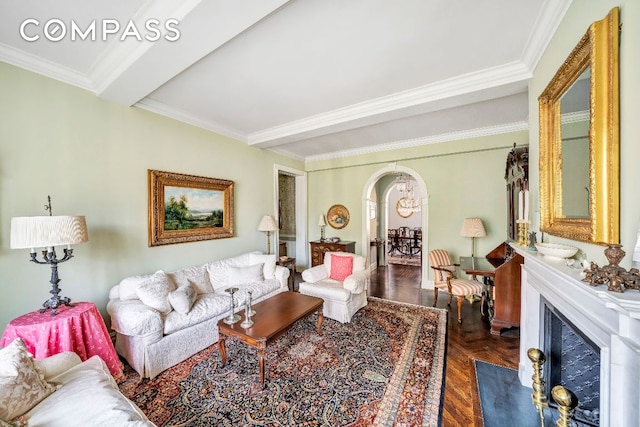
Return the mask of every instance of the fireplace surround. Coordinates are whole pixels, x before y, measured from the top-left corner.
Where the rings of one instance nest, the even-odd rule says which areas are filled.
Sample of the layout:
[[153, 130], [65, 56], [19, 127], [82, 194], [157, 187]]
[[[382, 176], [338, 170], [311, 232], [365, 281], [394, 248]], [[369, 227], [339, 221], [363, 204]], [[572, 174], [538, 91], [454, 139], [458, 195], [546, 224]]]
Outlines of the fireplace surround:
[[[533, 367], [527, 355], [527, 350], [532, 347], [544, 349], [545, 341], [545, 301], [599, 350], [600, 366], [600, 391], [599, 396], [600, 426], [610, 427], [627, 426], [637, 426], [640, 418], [640, 292], [630, 291], [621, 294], [609, 292], [604, 284], [594, 287], [580, 280], [581, 270], [567, 266], [561, 261], [552, 261], [537, 253], [528, 251], [525, 247], [511, 244], [515, 250], [523, 256], [525, 261], [522, 267], [522, 276], [519, 378], [522, 385], [532, 388]], [[550, 388], [557, 384], [546, 384]]]

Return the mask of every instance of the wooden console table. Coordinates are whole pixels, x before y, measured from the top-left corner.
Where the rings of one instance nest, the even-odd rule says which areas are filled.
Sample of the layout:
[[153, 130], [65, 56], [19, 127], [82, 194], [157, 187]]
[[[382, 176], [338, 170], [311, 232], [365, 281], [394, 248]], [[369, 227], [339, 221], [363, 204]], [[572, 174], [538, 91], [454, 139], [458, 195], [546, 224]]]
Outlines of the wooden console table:
[[335, 243], [324, 241], [310, 241], [311, 255], [312, 267], [323, 264], [324, 260], [324, 254], [327, 252], [344, 252], [355, 253], [355, 241], [340, 241]]
[[507, 243], [502, 243], [484, 257], [460, 257], [460, 268], [467, 274], [474, 276], [484, 276], [493, 286], [491, 300], [493, 304], [493, 314], [490, 318], [491, 328], [491, 334], [500, 335], [502, 328], [519, 327], [520, 323], [521, 297], [521, 266], [524, 261], [523, 257], [515, 252]]

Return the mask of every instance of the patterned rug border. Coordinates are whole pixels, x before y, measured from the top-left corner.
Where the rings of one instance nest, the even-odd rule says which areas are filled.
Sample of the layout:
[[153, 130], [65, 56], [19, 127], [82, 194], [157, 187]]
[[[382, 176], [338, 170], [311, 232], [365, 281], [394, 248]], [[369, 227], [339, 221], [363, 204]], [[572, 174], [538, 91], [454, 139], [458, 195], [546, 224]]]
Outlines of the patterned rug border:
[[[363, 410], [363, 417], [353, 425], [362, 426], [379, 426], [432, 427], [441, 426], [445, 387], [446, 361], [448, 342], [448, 311], [443, 309], [368, 296], [374, 318], [384, 319], [394, 315], [407, 329], [396, 330], [395, 352], [396, 361], [391, 371], [384, 375], [388, 378], [384, 389], [379, 389], [379, 397], [364, 406], [348, 406], [354, 400], [347, 400], [347, 406], [340, 406], [340, 411], [347, 415], [354, 410], [358, 411]], [[208, 348], [166, 371], [173, 377], [178, 372], [178, 380], [166, 384], [162, 378], [164, 372], [154, 380], [141, 380], [130, 367], [126, 378], [120, 386], [123, 392], [127, 389], [131, 398], [145, 411], [152, 411], [163, 420], [157, 425], [191, 425], [206, 426], [221, 422], [227, 425], [260, 425], [259, 418], [250, 418], [248, 423], [237, 424], [240, 418], [234, 417], [230, 424], [229, 411], [202, 412], [206, 419], [200, 419], [194, 424], [189, 420], [196, 420], [193, 416], [210, 404], [205, 400], [200, 403], [199, 394], [205, 388], [216, 381], [216, 375], [220, 378], [226, 378], [231, 374], [236, 382], [241, 376], [245, 382], [249, 382], [246, 368], [253, 372], [254, 367], [250, 364], [243, 363], [243, 352], [247, 354], [245, 345], [237, 348], [235, 372], [221, 371], [217, 367], [212, 370], [210, 362], [202, 364], [210, 355], [204, 352], [211, 352]], [[266, 407], [269, 425], [295, 425], [280, 421], [273, 422], [283, 413], [280, 409], [284, 406], [286, 416], [289, 402], [282, 400], [281, 405]], [[380, 371], [364, 369], [365, 375], [361, 377], [349, 377], [342, 387], [354, 385], [353, 378], [368, 378], [378, 382], [380, 377], [375, 377]], [[239, 395], [242, 400], [255, 398], [253, 387], [259, 386], [251, 383], [248, 389], [245, 383], [243, 390], [250, 392]], [[170, 408], [185, 404], [186, 401], [195, 403], [182, 412], [172, 413]], [[288, 390], [286, 380], [273, 381], [277, 385], [278, 394]], [[295, 410], [313, 400], [318, 393], [309, 395], [309, 399], [296, 401]], [[181, 384], [188, 379], [195, 375], [192, 389], [182, 388]], [[298, 354], [305, 353], [307, 347], [295, 346], [289, 348]], [[334, 323], [341, 328], [332, 329], [338, 333], [350, 324]], [[157, 386], [170, 392], [167, 394], [156, 394]], [[258, 414], [265, 416], [259, 405], [257, 410], [253, 410], [251, 416]], [[227, 399], [224, 394], [216, 394], [216, 401]], [[424, 364], [425, 351], [428, 355], [429, 364]], [[359, 320], [354, 322], [362, 326], [368, 322]], [[353, 390], [366, 390], [371, 393], [375, 388], [355, 389]], [[334, 400], [329, 400], [329, 409], [335, 410], [331, 405]], [[353, 366], [362, 369], [362, 362]], [[327, 426], [335, 424], [326, 424], [326, 418], [322, 425]], [[387, 328], [395, 323], [385, 323]], [[366, 328], [357, 330], [366, 331], [370, 329]], [[235, 383], [234, 387], [243, 386]], [[316, 407], [310, 406], [312, 412]], [[385, 365], [374, 365], [379, 368]], [[319, 341], [312, 339], [311, 343]], [[221, 388], [222, 393], [227, 393]], [[169, 373], [177, 368], [175, 372]]]

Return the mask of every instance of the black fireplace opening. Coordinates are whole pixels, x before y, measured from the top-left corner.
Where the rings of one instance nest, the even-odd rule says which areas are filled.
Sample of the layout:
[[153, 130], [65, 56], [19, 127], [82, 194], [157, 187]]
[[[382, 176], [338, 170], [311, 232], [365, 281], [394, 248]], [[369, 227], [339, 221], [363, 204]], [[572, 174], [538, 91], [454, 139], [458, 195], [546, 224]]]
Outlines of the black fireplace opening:
[[558, 408], [551, 396], [551, 389], [557, 385], [561, 385], [570, 390], [578, 397], [579, 404], [574, 413], [574, 420], [578, 426], [599, 426], [600, 402], [600, 348], [569, 321], [566, 317], [542, 297], [544, 312], [544, 347], [543, 351], [547, 359], [543, 371], [547, 392], [547, 396], [550, 406]]

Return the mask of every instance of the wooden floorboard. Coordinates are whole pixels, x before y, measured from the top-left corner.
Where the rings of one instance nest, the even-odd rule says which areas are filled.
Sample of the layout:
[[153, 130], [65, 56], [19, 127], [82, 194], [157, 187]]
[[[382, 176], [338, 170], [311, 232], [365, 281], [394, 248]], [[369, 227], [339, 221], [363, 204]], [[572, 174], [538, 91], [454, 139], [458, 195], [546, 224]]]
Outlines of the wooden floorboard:
[[[483, 427], [476, 384], [474, 360], [480, 360], [507, 367], [517, 369], [519, 353], [519, 335], [517, 329], [505, 331], [501, 336], [491, 335], [489, 324], [482, 318], [479, 302], [471, 304], [464, 302], [462, 314], [463, 324], [457, 323], [457, 307], [454, 299], [451, 310], [447, 307], [448, 297], [442, 293], [438, 299], [437, 307], [449, 309], [449, 316], [447, 362], [445, 378], [445, 389], [442, 425], [446, 427], [453, 426], [472, 426]], [[428, 306], [432, 305], [434, 300], [433, 291], [421, 289], [421, 267], [390, 265], [386, 267], [379, 267], [371, 276], [369, 295], [386, 299]]]

